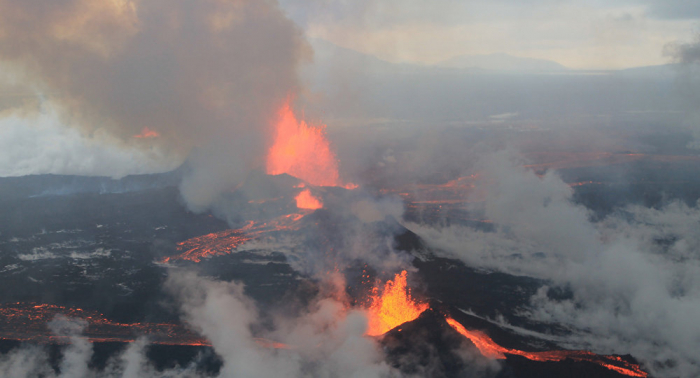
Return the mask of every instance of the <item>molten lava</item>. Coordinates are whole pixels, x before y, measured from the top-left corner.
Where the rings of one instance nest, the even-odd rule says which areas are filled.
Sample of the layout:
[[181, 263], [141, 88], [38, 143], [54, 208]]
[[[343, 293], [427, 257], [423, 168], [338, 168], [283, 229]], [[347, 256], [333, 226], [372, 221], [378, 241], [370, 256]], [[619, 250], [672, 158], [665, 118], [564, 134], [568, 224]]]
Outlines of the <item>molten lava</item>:
[[281, 343], [263, 338], [254, 338], [254, 340], [259, 346], [270, 349], [294, 349], [294, 347]]
[[323, 204], [321, 200], [312, 195], [309, 189], [306, 189], [301, 192], [295, 197], [296, 203], [297, 208], [302, 209], [306, 209], [313, 210], [322, 208]]
[[587, 181], [575, 182], [566, 183], [571, 187], [579, 187], [591, 185], [600, 185], [604, 184], [603, 182], [599, 182], [590, 180]]
[[84, 336], [91, 342], [132, 342], [141, 336], [146, 336], [151, 343], [167, 345], [187, 345], [196, 346], [211, 345], [208, 341], [182, 325], [173, 323], [120, 323], [107, 319], [101, 314], [94, 311], [48, 304], [18, 303], [5, 303], [0, 306], [0, 340], [10, 340], [27, 341], [41, 343], [65, 343], [69, 341], [67, 337], [53, 335], [47, 324], [59, 314], [72, 318], [84, 319], [88, 324], [84, 331]]
[[174, 256], [165, 257], [161, 262], [166, 263], [176, 260], [183, 260], [195, 262], [199, 262], [203, 259], [215, 256], [228, 254], [235, 250], [239, 246], [252, 239], [252, 237], [248, 235], [243, 231], [245, 227], [241, 229], [227, 230], [215, 233], [212, 233], [189, 239], [178, 243], [177, 249], [184, 252]]
[[597, 364], [606, 368], [631, 377], [647, 377], [648, 375], [640, 366], [626, 361], [618, 356], [609, 356], [599, 355], [586, 351], [571, 351], [565, 350], [555, 351], [529, 352], [505, 348], [497, 344], [487, 335], [480, 331], [468, 330], [454, 319], [447, 317], [446, 320], [449, 325], [472, 342], [483, 356], [493, 359], [505, 359], [507, 354], [521, 356], [534, 361], [562, 361], [566, 359], [583, 362], [589, 362]]
[[268, 150], [266, 173], [274, 175], [285, 173], [317, 186], [343, 186], [350, 189], [357, 187], [353, 184], [343, 185], [339, 178], [337, 158], [330, 145], [325, 132], [325, 125], [314, 126], [308, 125], [304, 120], [297, 120], [288, 102], [279, 111], [279, 117], [276, 127], [276, 133], [272, 147]]
[[428, 309], [428, 304], [422, 303], [417, 303], [412, 297], [409, 289], [407, 289], [407, 272], [403, 271], [396, 275], [393, 281], [391, 280], [385, 283], [381, 296], [379, 293], [378, 288], [374, 288], [368, 312], [369, 323], [366, 334], [370, 336], [379, 336], [404, 323], [414, 320], [424, 311]]
[[232, 253], [239, 247], [249, 241], [260, 237], [271, 232], [288, 231], [293, 231], [298, 230], [299, 226], [297, 222], [306, 215], [304, 214], [290, 214], [278, 217], [268, 222], [250, 221], [243, 227], [239, 229], [233, 229], [204, 235], [192, 238], [178, 243], [177, 251], [183, 251], [179, 254], [163, 258], [160, 262], [167, 263], [178, 260], [195, 262], [199, 262], [203, 259]]
[[[133, 342], [139, 337], [146, 336], [150, 343], [164, 345], [211, 346], [209, 341], [190, 330], [184, 325], [173, 323], [120, 323], [107, 319], [101, 314], [94, 311], [48, 304], [20, 303], [22, 302], [4, 304], [0, 306], [0, 340], [9, 340], [26, 341], [40, 343], [56, 343], [61, 344], [71, 342], [67, 336], [55, 336], [47, 325], [55, 316], [60, 315], [85, 320], [88, 325], [84, 330], [84, 336], [91, 342], [119, 342], [128, 343]], [[293, 349], [293, 347], [274, 341], [262, 338], [253, 339], [260, 347], [275, 349]]]
[[160, 135], [157, 131], [149, 129], [148, 127], [144, 127], [140, 134], [134, 135], [134, 138], [144, 139], [149, 138], [155, 138], [160, 136]]

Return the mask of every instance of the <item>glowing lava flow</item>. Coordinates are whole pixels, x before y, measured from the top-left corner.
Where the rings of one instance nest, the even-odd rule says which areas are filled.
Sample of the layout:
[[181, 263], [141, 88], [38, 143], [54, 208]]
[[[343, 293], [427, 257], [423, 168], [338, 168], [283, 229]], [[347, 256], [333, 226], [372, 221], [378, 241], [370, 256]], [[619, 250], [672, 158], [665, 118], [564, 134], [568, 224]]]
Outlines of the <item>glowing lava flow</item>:
[[84, 331], [84, 336], [91, 342], [132, 342], [141, 336], [147, 336], [150, 343], [166, 345], [181, 345], [200, 346], [211, 345], [208, 341], [180, 324], [170, 323], [120, 323], [107, 319], [101, 314], [94, 311], [48, 304], [18, 303], [7, 303], [0, 305], [0, 339], [26, 341], [41, 343], [65, 343], [69, 341], [67, 337], [54, 335], [46, 325], [59, 314], [72, 318], [84, 319], [88, 324]]
[[229, 230], [204, 235], [186, 240], [177, 244], [177, 250], [183, 252], [177, 255], [165, 257], [161, 262], [166, 263], [176, 260], [182, 260], [195, 262], [199, 262], [203, 259], [220, 255], [228, 254], [235, 250], [235, 249], [253, 238], [245, 233], [246, 228]]
[[[64, 344], [70, 342], [69, 337], [54, 335], [47, 325], [53, 319], [58, 315], [85, 320], [88, 325], [85, 329], [83, 336], [93, 343], [102, 342], [118, 342], [127, 343], [134, 342], [138, 337], [147, 336], [150, 343], [163, 345], [212, 346], [209, 341], [180, 324], [172, 323], [120, 323], [107, 319], [101, 314], [94, 311], [48, 304], [18, 303], [7, 303], [0, 305], [0, 340], [9, 340], [26, 341], [45, 344], [50, 343]], [[279, 349], [294, 349], [291, 346], [263, 338], [253, 338], [254, 343], [264, 348]]]
[[468, 330], [458, 322], [451, 318], [446, 317], [446, 321], [451, 327], [471, 341], [477, 348], [481, 354], [488, 358], [495, 359], [505, 359], [507, 354], [521, 356], [534, 361], [562, 361], [566, 359], [589, 362], [597, 364], [621, 374], [634, 377], [646, 377], [649, 375], [642, 370], [640, 366], [628, 362], [617, 356], [607, 356], [599, 355], [586, 351], [569, 351], [565, 350], [555, 351], [529, 352], [505, 348], [495, 343], [489, 336], [482, 332], [473, 330]]
[[178, 260], [195, 262], [199, 262], [203, 259], [223, 255], [229, 254], [245, 243], [251, 240], [259, 237], [267, 233], [279, 231], [293, 231], [298, 229], [296, 222], [305, 216], [305, 214], [288, 214], [274, 219], [268, 222], [261, 222], [249, 221], [247, 225], [239, 229], [235, 229], [212, 233], [189, 239], [178, 243], [177, 251], [184, 251], [179, 254], [163, 258], [160, 262], [167, 263]]
[[279, 119], [276, 125], [276, 133], [272, 147], [268, 151], [266, 173], [274, 175], [285, 173], [303, 180], [313, 185], [322, 186], [342, 186], [351, 189], [357, 186], [351, 184], [343, 185], [339, 178], [337, 158], [330, 145], [325, 133], [325, 125], [315, 126], [308, 125], [304, 120], [297, 120], [288, 102], [279, 111]]
[[295, 197], [296, 203], [297, 208], [302, 209], [306, 209], [313, 210], [322, 208], [323, 204], [320, 199], [317, 198], [312, 195], [309, 189], [306, 189], [301, 192]]
[[387, 281], [380, 296], [377, 288], [374, 288], [368, 313], [369, 322], [366, 334], [369, 336], [379, 336], [404, 323], [414, 320], [424, 311], [428, 309], [428, 304], [417, 303], [412, 297], [410, 293], [410, 289], [407, 289], [407, 272], [403, 271], [395, 276], [394, 280]]

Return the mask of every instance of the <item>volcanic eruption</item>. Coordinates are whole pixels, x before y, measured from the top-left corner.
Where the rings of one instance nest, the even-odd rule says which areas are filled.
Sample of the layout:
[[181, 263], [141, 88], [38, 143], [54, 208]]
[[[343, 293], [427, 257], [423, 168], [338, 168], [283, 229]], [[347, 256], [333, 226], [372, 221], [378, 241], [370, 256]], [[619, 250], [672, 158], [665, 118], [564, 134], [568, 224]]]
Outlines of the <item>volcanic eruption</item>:
[[273, 142], [268, 152], [266, 167], [267, 173], [274, 175], [285, 173], [303, 180], [312, 185], [323, 186], [340, 186], [337, 157], [331, 149], [330, 144], [325, 135], [325, 125], [310, 126], [303, 120], [299, 121], [291, 108], [290, 103], [286, 102], [279, 111], [278, 120], [275, 125]]
[[[330, 377], [464, 376], [486, 365], [496, 377], [557, 376], [550, 371], [594, 371], [593, 375], [641, 377], [676, 366], [673, 357], [648, 357], [667, 346], [668, 337], [654, 333], [641, 348], [634, 344], [635, 327], [610, 327], [603, 319], [620, 326], [629, 317], [648, 327], [682, 319], [656, 302], [690, 311], [686, 297], [694, 295], [693, 254], [698, 240], [690, 230], [699, 221], [685, 201], [660, 214], [633, 207], [600, 215], [580, 204], [611, 184], [622, 164], [639, 168], [634, 176], [644, 185], [657, 184], [678, 163], [690, 173], [700, 158], [690, 153], [650, 153], [652, 137], [628, 143], [644, 153], [613, 145], [591, 151], [573, 152], [530, 150], [528, 160], [481, 152], [529, 135], [529, 120], [492, 130], [518, 114], [500, 105], [477, 113], [485, 122], [439, 113], [446, 130], [432, 133], [433, 119], [405, 120], [391, 109], [367, 121], [368, 126], [351, 130], [367, 140], [355, 141], [327, 133], [343, 113], [333, 107], [324, 122], [305, 117], [300, 103], [313, 103], [298, 72], [313, 55], [304, 32], [275, 1], [225, 0], [0, 1], [0, 60], [56, 109], [56, 118], [87, 138], [103, 136], [118, 146], [133, 146], [146, 154], [174, 156], [175, 171], [136, 176], [97, 178], [52, 176], [0, 179], [0, 267], [0, 349], [0, 374], [32, 365], [26, 376], [72, 376], [75, 367], [85, 376]], [[384, 96], [403, 104], [406, 77], [425, 75], [424, 67], [381, 62], [377, 67], [396, 67], [397, 76], [372, 73], [372, 86], [399, 81], [396, 91], [359, 91], [368, 103]], [[441, 67], [425, 76], [462, 89], [462, 70]], [[147, 344], [177, 347], [174, 352], [154, 357]], [[648, 163], [666, 164], [653, 174], [638, 167]], [[641, 185], [639, 197], [648, 201], [655, 192]], [[695, 346], [695, 333], [675, 332]], [[694, 356], [685, 357], [685, 370], [695, 369]], [[521, 80], [539, 83], [546, 75], [536, 74]], [[421, 96], [434, 94], [429, 85], [420, 84]], [[633, 273], [606, 280], [629, 266]], [[467, 69], [470, 85], [482, 79]], [[470, 159], [446, 148], [454, 144]], [[558, 75], [574, 81], [586, 75]], [[622, 183], [619, 198], [628, 194]]]
[[[322, 128], [311, 126], [295, 117], [289, 105], [285, 104], [279, 114], [272, 145], [268, 151], [266, 169], [272, 180], [278, 179], [280, 197], [248, 199], [247, 195], [234, 191], [231, 196], [241, 195], [246, 207], [257, 208], [272, 206], [273, 212], [243, 222], [242, 226], [206, 233], [177, 242], [176, 253], [158, 259], [159, 263], [173, 270], [197, 264], [205, 271], [225, 272], [224, 258], [235, 257], [238, 261], [273, 267], [283, 261], [299, 262], [310, 269], [313, 279], [310, 283], [321, 293], [316, 306], [332, 306], [335, 310], [332, 316], [322, 310], [319, 315], [308, 309], [309, 314], [298, 319], [293, 331], [266, 331], [261, 327], [254, 333], [248, 329], [254, 322], [217, 325], [212, 331], [210, 322], [220, 322], [218, 304], [207, 304], [208, 300], [218, 301], [232, 290], [234, 303], [247, 303], [248, 299], [237, 286], [218, 292], [228, 284], [207, 280], [197, 291], [180, 282], [180, 296], [184, 296], [191, 321], [200, 324], [202, 316], [215, 316], [203, 323], [200, 334], [175, 322], [121, 322], [110, 320], [102, 314], [47, 304], [15, 303], [0, 310], [0, 315], [6, 314], [3, 325], [15, 328], [14, 332], [0, 332], [1, 338], [46, 343], [62, 342], [70, 339], [52, 336], [51, 331], [40, 326], [56, 314], [87, 319], [89, 326], [83, 333], [93, 342], [131, 342], [145, 335], [157, 344], [223, 348], [217, 332], [230, 332], [232, 326], [239, 338], [244, 337], [245, 347], [260, 353], [264, 350], [275, 350], [281, 353], [313, 355], [342, 341], [322, 338], [316, 345], [308, 345], [294, 333], [309, 328], [334, 329], [356, 312], [366, 318], [366, 327], [356, 336], [378, 344], [394, 332], [417, 332], [408, 324], [424, 324], [426, 333], [444, 333], [439, 324], [422, 321], [426, 314], [444, 312], [444, 321], [455, 332], [473, 344], [484, 358], [507, 361], [510, 356], [519, 356], [535, 362], [573, 362], [596, 365], [625, 376], [644, 377], [648, 375], [638, 364], [614, 355], [599, 355], [588, 351], [550, 350], [529, 351], [501, 346], [481, 330], [467, 328], [449, 315], [454, 309], [439, 305], [442, 310], [431, 309], [431, 303], [436, 303], [429, 285], [416, 297], [409, 285], [408, 262], [415, 259], [428, 263], [433, 259], [417, 237], [392, 219], [380, 216], [381, 203], [362, 199], [364, 206], [357, 206], [353, 196], [367, 196], [339, 179], [338, 161]], [[354, 243], [353, 248], [365, 248], [364, 240], [370, 240], [372, 245], [384, 243], [383, 252], [388, 260], [397, 259], [393, 268], [402, 267], [388, 281], [345, 291], [344, 282], [353, 285], [351, 272], [354, 264], [371, 261], [366, 253], [359, 253], [354, 257], [344, 256], [348, 243]], [[419, 188], [429, 195], [458, 197], [472, 188], [478, 176], [474, 175], [439, 185], [424, 185]], [[265, 260], [270, 245], [286, 250], [285, 257]], [[322, 187], [335, 187], [330, 200], [333, 206], [325, 206], [323, 195], [331, 195]], [[427, 279], [426, 273], [417, 268], [415, 280]], [[304, 278], [291, 273], [277, 272], [296, 281]], [[453, 201], [437, 200], [439, 205], [449, 206]], [[284, 298], [295, 291], [284, 287]], [[320, 259], [316, 266], [302, 261]], [[212, 315], [202, 310], [214, 305]], [[244, 315], [243, 319], [255, 318], [254, 313]], [[367, 216], [369, 210], [380, 215]], [[236, 309], [240, 304], [226, 304]], [[350, 236], [362, 240], [344, 239]], [[363, 273], [366, 280], [372, 275]], [[310, 251], [318, 251], [314, 258]], [[253, 290], [262, 290], [262, 285]]]

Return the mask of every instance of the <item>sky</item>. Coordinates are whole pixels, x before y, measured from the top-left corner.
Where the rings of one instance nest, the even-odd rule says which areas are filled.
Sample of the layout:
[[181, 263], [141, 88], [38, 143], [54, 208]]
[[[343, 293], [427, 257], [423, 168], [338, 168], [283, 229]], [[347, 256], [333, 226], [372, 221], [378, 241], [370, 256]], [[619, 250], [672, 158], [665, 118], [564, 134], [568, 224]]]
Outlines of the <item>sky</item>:
[[[372, 78], [359, 71], [372, 69], [366, 61], [344, 51], [336, 56], [310, 50], [320, 39], [392, 62], [435, 64], [457, 56], [496, 53], [551, 60], [573, 69], [616, 69], [674, 62], [672, 46], [688, 47], [679, 59], [690, 60], [698, 42], [700, 3], [684, 0], [559, 1], [555, 0], [379, 0], [272, 0], [261, 2], [214, 0], [208, 2], [139, 0], [104, 2], [81, 0], [35, 0], [24, 2], [0, 1], [0, 148], [0, 177], [43, 173], [121, 176], [130, 174], [166, 171], [182, 164], [192, 151], [222, 151], [211, 166], [234, 160], [228, 153], [244, 149], [262, 151], [270, 116], [290, 94], [309, 97], [310, 109], [318, 98], [319, 118], [333, 129], [335, 120], [399, 119], [464, 121], [511, 113], [537, 121], [551, 109], [583, 109], [589, 113], [601, 103], [618, 111], [651, 109], [670, 97], [668, 87], [646, 79], [628, 88], [614, 80], [527, 80], [509, 76], [508, 85], [466, 75], [458, 80], [415, 75], [412, 82], [391, 74]], [[146, 139], [133, 138], [147, 128], [156, 130], [162, 137]], [[297, 74], [310, 67], [317, 75], [306, 81]], [[259, 155], [241, 168], [241, 173], [262, 161]], [[240, 7], [251, 7], [248, 17], [236, 18]], [[230, 148], [234, 141], [247, 148]], [[326, 83], [323, 92], [313, 85]], [[618, 105], [615, 99], [632, 100]], [[696, 109], [694, 94], [690, 106]], [[251, 139], [242, 143], [244, 133]], [[331, 54], [342, 50], [329, 48]]]
[[700, 14], [700, 3], [689, 0], [619, 0], [615, 1], [587, 0], [562, 1], [554, 0], [471, 0], [467, 1], [449, 0], [337, 0], [280, 0], [281, 5], [295, 21], [301, 25], [310, 37], [324, 39], [341, 46], [376, 56], [387, 61], [434, 64], [456, 56], [501, 53], [524, 57], [552, 60], [573, 69], [616, 69], [669, 63], [670, 58], [663, 52], [667, 44], [691, 40], [697, 31]]

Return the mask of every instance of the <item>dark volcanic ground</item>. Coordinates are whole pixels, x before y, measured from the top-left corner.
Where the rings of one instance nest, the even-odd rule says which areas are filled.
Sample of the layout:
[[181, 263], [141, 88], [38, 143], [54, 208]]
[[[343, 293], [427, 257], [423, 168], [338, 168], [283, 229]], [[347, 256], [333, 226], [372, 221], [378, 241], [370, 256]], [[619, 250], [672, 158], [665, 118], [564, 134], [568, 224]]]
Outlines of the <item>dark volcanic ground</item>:
[[[209, 214], [191, 214], [182, 204], [177, 187], [180, 173], [128, 177], [121, 180], [45, 175], [0, 180], [0, 304], [23, 303], [48, 304], [93, 311], [117, 323], [179, 323], [179, 318], [162, 286], [170, 268], [158, 261], [178, 253], [176, 243], [205, 234], [229, 229], [229, 224]], [[531, 296], [545, 283], [534, 279], [473, 269], [458, 261], [436, 257], [424, 247], [417, 236], [395, 224], [388, 224], [387, 232], [396, 234], [395, 247], [418, 256], [412, 261], [418, 272], [412, 276], [418, 297], [431, 303], [431, 309], [415, 321], [403, 326], [402, 332], [391, 331], [383, 341], [391, 363], [407, 371], [430, 376], [460, 376], [477, 365], [467, 365], [455, 353], [466, 340], [444, 323], [444, 314], [449, 314], [466, 326], [487, 331], [496, 342], [508, 348], [549, 350], [556, 347], [545, 341], [519, 335], [484, 319], [502, 316], [512, 325], [554, 334], [564, 331], [550, 325], [534, 324], [518, 315]], [[674, 197], [693, 204], [700, 196], [700, 181], [696, 166], [688, 164], [670, 169], [662, 165], [636, 162], [630, 166], [565, 169], [560, 173], [567, 182], [592, 181], [604, 184], [575, 186], [575, 199], [593, 210], [601, 217], [630, 202], [656, 206]], [[278, 251], [251, 249], [208, 259], [198, 264], [188, 262], [180, 263], [224, 280], [239, 280], [245, 283], [246, 291], [263, 309], [286, 302], [302, 303], [318, 291], [316, 283], [293, 268], [296, 256], [283, 249]], [[587, 362], [535, 362], [511, 355], [497, 374], [503, 377], [563, 377], [620, 376], [609, 370]], [[159, 367], [182, 365], [207, 346], [153, 346], [148, 355]], [[304, 218], [308, 222], [332, 229], [342, 224], [342, 220], [321, 210]], [[98, 346], [92, 362], [98, 366], [123, 346], [118, 343]], [[8, 334], [17, 332], [16, 326], [0, 318], [0, 337], [9, 339]], [[203, 367], [215, 371], [219, 362], [211, 352]], [[359, 266], [347, 272], [353, 293], [353, 280], [363, 268]], [[431, 360], [436, 354], [440, 363], [428, 369], [419, 362]], [[439, 220], [451, 219], [451, 210], [441, 207]], [[335, 241], [330, 239], [306, 241], [318, 247]], [[3, 341], [3, 352], [19, 344], [15, 341]], [[616, 170], [628, 172], [624, 183], [616, 174]], [[408, 206], [407, 219], [418, 218]], [[455, 209], [458, 215], [452, 221], [469, 218]], [[61, 347], [53, 347], [56, 359], [60, 354]], [[420, 345], [433, 345], [430, 350], [421, 349]], [[477, 222], [474, 227], [485, 227]]]

